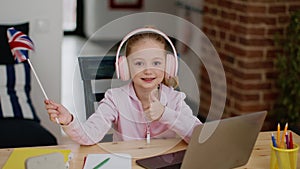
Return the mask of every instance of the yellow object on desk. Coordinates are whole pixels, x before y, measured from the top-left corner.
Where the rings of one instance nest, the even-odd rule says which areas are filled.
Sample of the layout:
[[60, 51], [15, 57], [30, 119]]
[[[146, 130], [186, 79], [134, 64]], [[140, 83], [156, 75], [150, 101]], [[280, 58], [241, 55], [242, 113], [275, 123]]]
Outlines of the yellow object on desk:
[[270, 165], [270, 169], [296, 169], [297, 167], [298, 151], [299, 149], [298, 144], [294, 144], [293, 149], [286, 149], [274, 147], [275, 146], [271, 145], [271, 154]]
[[25, 162], [27, 158], [41, 155], [46, 154], [57, 152], [62, 153], [64, 156], [64, 162], [67, 164], [71, 157], [71, 150], [65, 149], [54, 149], [36, 148], [15, 148], [11, 154], [9, 158], [3, 167], [3, 169], [25, 169]]

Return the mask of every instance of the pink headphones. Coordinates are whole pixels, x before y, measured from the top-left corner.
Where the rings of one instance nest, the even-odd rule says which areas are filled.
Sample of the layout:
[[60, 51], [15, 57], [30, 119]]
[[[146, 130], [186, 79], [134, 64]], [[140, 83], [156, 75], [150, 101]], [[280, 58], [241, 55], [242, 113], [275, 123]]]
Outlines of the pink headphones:
[[116, 60], [115, 65], [117, 78], [122, 79], [120, 80], [126, 81], [130, 79], [130, 74], [126, 56], [120, 56], [120, 52], [122, 47], [127, 40], [134, 35], [140, 33], [150, 32], [159, 34], [160, 35], [166, 39], [170, 45], [173, 51], [173, 55], [171, 54], [167, 54], [166, 57], [166, 77], [168, 78], [173, 77], [177, 75], [178, 68], [177, 53], [174, 46], [168, 36], [162, 32], [156, 29], [150, 28], [141, 28], [134, 30], [125, 36], [121, 42], [117, 50], [116, 56]]

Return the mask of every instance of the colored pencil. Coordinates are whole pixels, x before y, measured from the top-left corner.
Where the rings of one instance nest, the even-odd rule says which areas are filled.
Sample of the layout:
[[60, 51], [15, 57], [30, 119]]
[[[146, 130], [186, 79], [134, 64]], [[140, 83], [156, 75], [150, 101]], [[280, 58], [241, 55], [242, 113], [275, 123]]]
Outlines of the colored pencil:
[[290, 132], [290, 136], [289, 143], [290, 143], [289, 148], [291, 149], [295, 148], [293, 146], [293, 139], [292, 132]]

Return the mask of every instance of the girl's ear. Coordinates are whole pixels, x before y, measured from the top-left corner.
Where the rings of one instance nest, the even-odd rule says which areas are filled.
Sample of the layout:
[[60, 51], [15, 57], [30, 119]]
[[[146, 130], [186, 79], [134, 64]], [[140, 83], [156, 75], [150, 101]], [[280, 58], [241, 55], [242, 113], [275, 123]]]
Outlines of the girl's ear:
[[176, 68], [175, 63], [176, 65], [175, 56], [171, 54], [167, 54], [166, 57], [166, 63], [165, 74], [165, 78], [168, 79], [172, 77], [175, 77], [177, 72], [176, 73]]
[[120, 79], [124, 81], [126, 81], [130, 79], [130, 74], [127, 60], [126, 56], [120, 56], [118, 62], [118, 64], [119, 70], [116, 71], [119, 71]]

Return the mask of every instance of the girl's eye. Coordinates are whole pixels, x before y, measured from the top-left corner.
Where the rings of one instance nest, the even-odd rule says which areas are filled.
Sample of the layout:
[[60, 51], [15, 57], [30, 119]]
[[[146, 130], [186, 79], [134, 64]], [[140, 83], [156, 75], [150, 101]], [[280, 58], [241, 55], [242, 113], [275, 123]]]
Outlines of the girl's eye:
[[152, 65], [156, 66], [160, 66], [162, 63], [160, 61], [156, 61], [152, 63], [154, 64]]
[[139, 66], [143, 66], [143, 62], [139, 61], [137, 62], [135, 62], [134, 65]]

